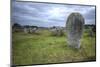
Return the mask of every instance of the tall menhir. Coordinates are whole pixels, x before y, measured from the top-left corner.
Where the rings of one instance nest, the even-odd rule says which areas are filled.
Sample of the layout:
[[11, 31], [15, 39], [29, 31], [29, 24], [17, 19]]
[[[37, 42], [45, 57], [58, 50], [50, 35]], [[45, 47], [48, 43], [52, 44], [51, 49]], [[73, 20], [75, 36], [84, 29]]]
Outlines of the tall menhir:
[[82, 41], [80, 41], [82, 37], [84, 25], [85, 22], [83, 16], [79, 13], [71, 13], [68, 17], [66, 24], [67, 35], [67, 39], [68, 45], [74, 48], [80, 48], [80, 42]]

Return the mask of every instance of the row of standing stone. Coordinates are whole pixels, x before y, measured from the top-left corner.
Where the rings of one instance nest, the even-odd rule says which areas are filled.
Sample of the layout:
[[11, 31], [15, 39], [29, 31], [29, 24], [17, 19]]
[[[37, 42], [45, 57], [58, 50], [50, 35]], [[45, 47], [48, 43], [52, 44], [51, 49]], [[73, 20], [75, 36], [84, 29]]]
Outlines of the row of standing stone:
[[[85, 21], [83, 17], [80, 13], [71, 13], [68, 17], [66, 24], [66, 28], [65, 29], [67, 32], [67, 41], [69, 46], [76, 48], [80, 48], [81, 39], [83, 34], [83, 30]], [[58, 27], [53, 27], [49, 30], [51, 31], [53, 35], [60, 36], [64, 35], [64, 32], [62, 28]], [[32, 27], [24, 27], [24, 32], [27, 33], [36, 33], [38, 29], [38, 27], [34, 26]], [[18, 26], [17, 24], [16, 26]], [[21, 30], [20, 28], [19, 30]], [[19, 25], [19, 27], [20, 27], [20, 26]], [[14, 29], [14, 28], [13, 27], [13, 29]], [[15, 28], [15, 30], [16, 30], [16, 29]]]

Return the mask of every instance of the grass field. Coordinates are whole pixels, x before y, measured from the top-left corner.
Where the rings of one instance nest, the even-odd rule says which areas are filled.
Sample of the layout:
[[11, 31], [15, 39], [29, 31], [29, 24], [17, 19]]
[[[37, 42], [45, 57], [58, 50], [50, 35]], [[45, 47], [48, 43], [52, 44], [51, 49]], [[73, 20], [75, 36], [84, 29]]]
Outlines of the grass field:
[[89, 34], [86, 32], [85, 31], [82, 39], [81, 42], [81, 47], [78, 51], [78, 49], [75, 49], [68, 47], [66, 35], [60, 37], [58, 36], [51, 36], [51, 34], [48, 30], [44, 30], [39, 33], [41, 34], [26, 34], [22, 32], [17, 32], [12, 34], [12, 55], [13, 59], [12, 57], [13, 64], [18, 65], [36, 64], [54, 63], [67, 62], [85, 61], [89, 61], [96, 60], [95, 57], [95, 36], [91, 37], [87, 35]]

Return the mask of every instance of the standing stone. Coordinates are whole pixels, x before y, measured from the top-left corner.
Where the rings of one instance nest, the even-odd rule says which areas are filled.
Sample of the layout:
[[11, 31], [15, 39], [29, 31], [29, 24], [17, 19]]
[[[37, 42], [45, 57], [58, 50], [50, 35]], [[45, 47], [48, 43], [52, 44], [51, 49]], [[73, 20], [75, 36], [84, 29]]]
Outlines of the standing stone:
[[73, 47], [74, 48], [80, 48], [80, 42], [82, 35], [83, 31], [84, 23], [85, 22], [83, 16], [79, 13], [71, 13], [68, 17], [66, 25], [67, 31], [67, 36], [68, 40], [67, 41], [69, 46]]
[[50, 29], [51, 33], [53, 36], [57, 36], [57, 32], [58, 34], [57, 29], [55, 26]]
[[29, 32], [27, 28], [24, 28], [24, 33], [28, 33]]
[[50, 29], [50, 30], [53, 36], [63, 36], [64, 35], [63, 30], [61, 27], [55, 27], [55, 26]]

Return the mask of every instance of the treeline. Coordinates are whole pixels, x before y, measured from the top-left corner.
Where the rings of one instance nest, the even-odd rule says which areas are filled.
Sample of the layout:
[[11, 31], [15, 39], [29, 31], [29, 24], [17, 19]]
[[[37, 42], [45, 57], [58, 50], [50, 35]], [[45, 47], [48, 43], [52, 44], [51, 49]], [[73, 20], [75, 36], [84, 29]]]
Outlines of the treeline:
[[[25, 28], [38, 28], [43, 29], [47, 29], [47, 27], [40, 27], [36, 26], [32, 25], [34, 26], [30, 25], [25, 25], [23, 26], [17, 23], [14, 23], [12, 26], [12, 30], [15, 31], [21, 31]], [[90, 29], [91, 28], [95, 33], [96, 31], [96, 25], [91, 24], [93, 25], [86, 24], [88, 25], [84, 25], [85, 30], [86, 29]], [[61, 27], [64, 28], [66, 27]]]

